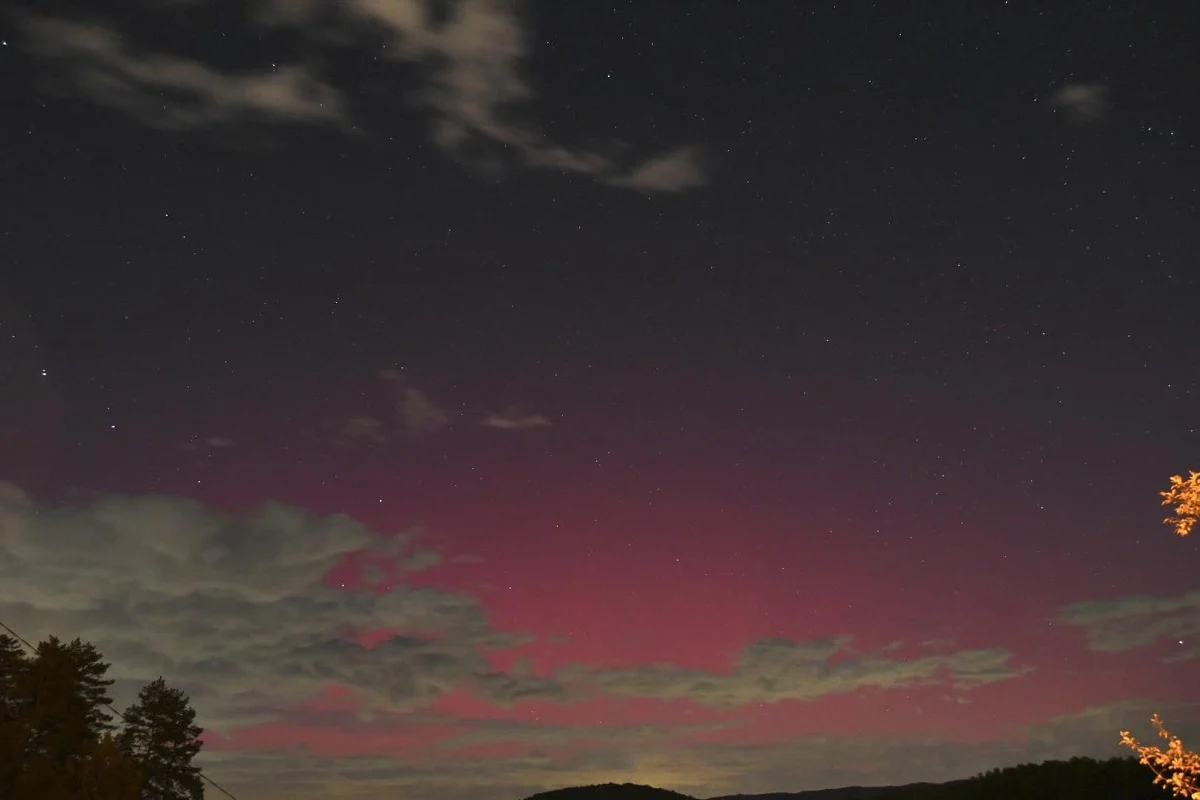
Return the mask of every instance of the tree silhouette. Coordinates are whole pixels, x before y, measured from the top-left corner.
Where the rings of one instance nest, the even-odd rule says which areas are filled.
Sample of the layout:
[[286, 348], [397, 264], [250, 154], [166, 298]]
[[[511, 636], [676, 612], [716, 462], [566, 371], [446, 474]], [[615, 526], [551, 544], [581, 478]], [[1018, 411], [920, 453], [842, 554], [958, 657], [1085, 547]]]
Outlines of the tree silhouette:
[[121, 750], [139, 764], [142, 774], [141, 800], [202, 800], [205, 791], [199, 768], [191, 763], [203, 745], [199, 739], [202, 729], [194, 723], [195, 714], [186, 695], [180, 690], [169, 687], [161, 677], [142, 688], [136, 701], [124, 712], [125, 726], [119, 737]]
[[110, 732], [112, 718], [104, 709], [111, 700], [106, 692], [113, 681], [106, 678], [107, 665], [93, 646], [77, 639], [67, 644], [53, 637], [39, 645], [33, 656], [26, 656], [15, 639], [0, 635], [0, 747], [0, 797], [45, 800], [138, 800], [141, 778], [135, 763], [121, 752]]
[[0, 789], [14, 785], [21, 770], [27, 742], [25, 712], [27, 699], [24, 691], [31, 662], [16, 639], [0, 633]]
[[5, 713], [14, 713], [7, 705], [16, 701], [15, 693], [18, 673], [26, 666], [28, 660], [18, 640], [6, 634], [0, 634], [0, 718], [4, 718]]
[[113, 729], [110, 715], [105, 708], [113, 701], [107, 691], [113, 680], [106, 678], [108, 666], [94, 646], [76, 639], [67, 644], [51, 636], [47, 641], [41, 642], [24, 675], [26, 706], [24, 717], [30, 721], [30, 752], [62, 761], [71, 756], [79, 756], [105, 733]]
[[63, 796], [81, 800], [141, 800], [142, 774], [136, 762], [122, 752], [113, 734], [105, 733], [89, 750], [87, 757], [71, 764], [71, 768], [63, 781], [69, 792]]

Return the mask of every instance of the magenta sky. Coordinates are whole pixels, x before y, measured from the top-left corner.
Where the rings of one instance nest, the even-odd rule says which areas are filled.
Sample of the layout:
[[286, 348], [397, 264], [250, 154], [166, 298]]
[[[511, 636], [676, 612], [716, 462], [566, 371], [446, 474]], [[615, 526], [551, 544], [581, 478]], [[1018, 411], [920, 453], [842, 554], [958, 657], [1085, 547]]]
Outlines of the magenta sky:
[[[121, 678], [173, 672], [193, 694], [210, 731], [208, 763], [251, 797], [270, 796], [280, 775], [308, 786], [330, 779], [350, 796], [381, 796], [399, 787], [439, 796], [472, 792], [463, 764], [511, 794], [580, 782], [639, 780], [703, 794], [952, 777], [1040, 756], [1115, 753], [1115, 729], [1140, 725], [1152, 708], [1188, 722], [1197, 628], [1191, 545], [1161, 528], [1148, 455], [1104, 460], [1108, 472], [1072, 469], [1086, 443], [1055, 441], [1026, 481], [990, 435], [963, 421], [910, 419], [913, 440], [864, 414], [834, 426], [787, 424], [794, 412], [763, 408], [680, 424], [654, 418], [679, 389], [638, 374], [612, 377], [656, 399], [637, 411], [592, 405], [537, 411], [547, 423], [502, 430], [450, 393], [413, 389], [448, 419], [437, 431], [405, 428], [405, 394], [377, 376], [328, 376], [346, 398], [341, 418], [301, 397], [285, 371], [249, 393], [213, 386], [205, 409], [168, 401], [187, 374], [162, 369], [143, 388], [172, 413], [167, 421], [114, 413], [83, 461], [65, 444], [43, 476], [41, 513], [12, 499], [3, 518], [12, 565], [6, 616], [28, 635], [80, 633], [104, 646]], [[334, 532], [325, 516], [343, 512], [371, 530], [362, 540]], [[374, 441], [348, 439], [338, 420], [378, 418]], [[25, 384], [44, 409], [56, 382], [36, 369]], [[268, 523], [257, 512], [263, 502], [294, 504], [297, 517]], [[218, 540], [234, 554], [205, 557]], [[884, 387], [866, 406], [890, 402]]]

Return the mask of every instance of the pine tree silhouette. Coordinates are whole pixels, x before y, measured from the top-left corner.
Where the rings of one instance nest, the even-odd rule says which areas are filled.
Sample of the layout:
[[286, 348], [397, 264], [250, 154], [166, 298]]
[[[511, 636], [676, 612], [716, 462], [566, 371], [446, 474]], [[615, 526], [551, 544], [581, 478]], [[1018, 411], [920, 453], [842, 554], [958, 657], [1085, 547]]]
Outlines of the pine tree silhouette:
[[161, 677], [141, 689], [137, 701], [124, 712], [125, 726], [119, 738], [122, 751], [137, 762], [143, 774], [142, 800], [201, 800], [204, 795], [204, 787], [199, 768], [191, 763], [203, 745], [199, 739], [202, 729], [194, 723], [195, 712], [183, 691], [169, 687]]

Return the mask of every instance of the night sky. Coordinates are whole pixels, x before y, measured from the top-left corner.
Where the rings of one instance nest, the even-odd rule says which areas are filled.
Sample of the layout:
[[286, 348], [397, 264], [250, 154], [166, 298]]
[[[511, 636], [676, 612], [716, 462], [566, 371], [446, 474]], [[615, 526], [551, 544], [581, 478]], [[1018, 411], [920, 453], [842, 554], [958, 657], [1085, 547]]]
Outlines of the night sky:
[[1047, 757], [1118, 755], [1121, 727], [1145, 734], [1153, 710], [1180, 732], [1200, 731], [1200, 551], [1161, 525], [1168, 476], [1200, 467], [1200, 148], [1200, 10], [1194, 2], [857, 2], [276, 0], [71, 3], [38, 0], [0, 17], [0, 621], [31, 639], [85, 637], [110, 659], [119, 703], [157, 675], [189, 692], [206, 732], [205, 772], [244, 800], [513, 800], [546, 788], [611, 781], [655, 784], [700, 796], [951, 778]]

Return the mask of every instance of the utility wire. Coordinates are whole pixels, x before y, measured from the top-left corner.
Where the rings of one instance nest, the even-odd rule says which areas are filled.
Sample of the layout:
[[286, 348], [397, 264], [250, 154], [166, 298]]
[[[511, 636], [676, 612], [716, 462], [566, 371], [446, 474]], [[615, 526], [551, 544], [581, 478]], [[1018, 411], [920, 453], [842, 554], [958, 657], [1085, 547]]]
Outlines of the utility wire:
[[[37, 648], [13, 629], [0, 620], [0, 628], [7, 632], [36, 655]], [[200, 770], [198, 774], [200, 778], [231, 800], [238, 800], [238, 798], [229, 791], [207, 776]], [[106, 703], [105, 707], [123, 721], [128, 722], [124, 715], [111, 705]]]

